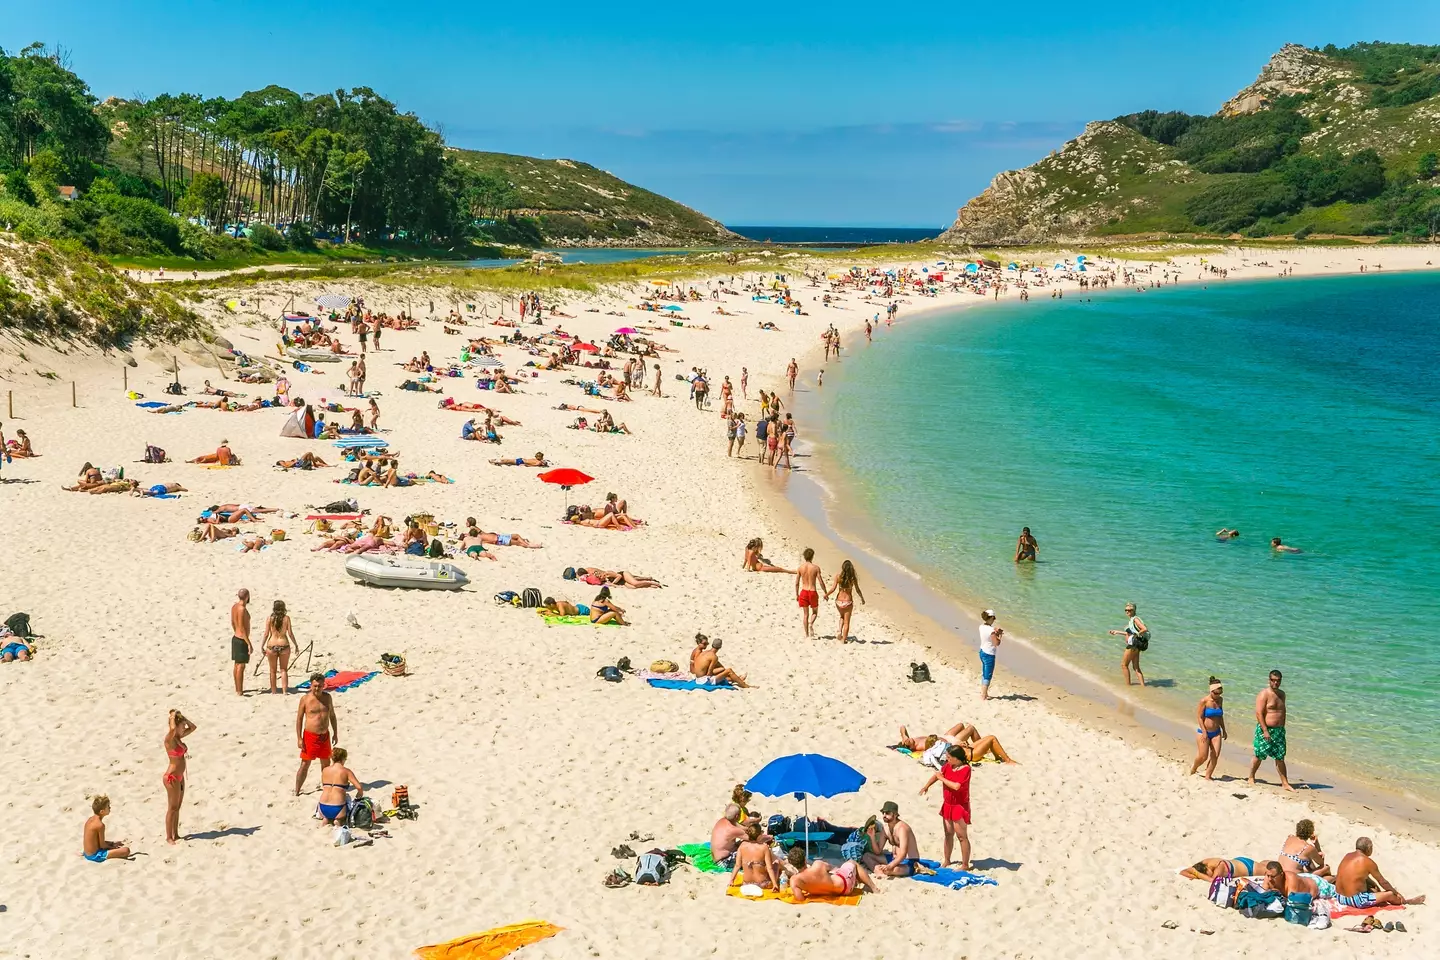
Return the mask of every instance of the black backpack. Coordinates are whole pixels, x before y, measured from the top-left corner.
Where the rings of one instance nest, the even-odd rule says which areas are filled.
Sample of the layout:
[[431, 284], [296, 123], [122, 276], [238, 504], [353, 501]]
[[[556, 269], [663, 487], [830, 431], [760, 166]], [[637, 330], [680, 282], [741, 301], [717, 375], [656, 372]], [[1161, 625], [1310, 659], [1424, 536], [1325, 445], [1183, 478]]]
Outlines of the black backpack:
[[5, 620], [5, 625], [12, 635], [27, 638], [35, 636], [32, 631], [29, 616], [25, 613], [15, 613]]
[[169, 459], [165, 451], [157, 446], [147, 444], [142, 462], [147, 463], [155, 464], [168, 463]]
[[362, 797], [352, 802], [349, 809], [347, 824], [351, 829], [369, 829], [375, 824], [375, 807], [373, 801], [367, 797]]
[[358, 501], [352, 499], [337, 501], [326, 504], [321, 508], [322, 512], [334, 514], [359, 513]]
[[923, 683], [932, 682], [927, 663], [918, 663], [912, 662], [910, 665], [910, 681], [917, 683]]
[[621, 682], [624, 676], [616, 666], [604, 666], [597, 673], [597, 677], [610, 682]]
[[535, 608], [543, 605], [543, 598], [541, 593], [538, 588], [524, 588], [521, 597], [521, 605], [525, 608]]

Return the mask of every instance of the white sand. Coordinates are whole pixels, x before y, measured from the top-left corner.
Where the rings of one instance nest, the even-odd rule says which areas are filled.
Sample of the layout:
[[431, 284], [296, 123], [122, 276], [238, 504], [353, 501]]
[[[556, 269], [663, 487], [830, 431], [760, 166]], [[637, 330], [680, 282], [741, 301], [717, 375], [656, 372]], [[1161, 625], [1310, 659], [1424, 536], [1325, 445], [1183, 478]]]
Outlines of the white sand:
[[[270, 462], [331, 446], [278, 437], [284, 413], [147, 415], [122, 396], [119, 360], [9, 344], [3, 364], [16, 407], [3, 430], [27, 429], [43, 458], [6, 465], [0, 504], [9, 547], [0, 563], [4, 610], [26, 610], [45, 637], [35, 663], [0, 665], [0, 744], [11, 807], [0, 872], [0, 957], [403, 957], [413, 947], [535, 916], [568, 928], [523, 958], [722, 956], [971, 957], [1256, 956], [1319, 948], [1321, 955], [1433, 956], [1440, 939], [1427, 906], [1404, 912], [1409, 938], [1313, 932], [1218, 911], [1173, 870], [1203, 856], [1273, 856], [1297, 819], [1313, 815], [1333, 860], [1368, 833], [1387, 876], [1408, 894], [1440, 891], [1440, 847], [1269, 789], [1201, 782], [1157, 751], [1068, 719], [1046, 700], [979, 702], [969, 657], [952, 667], [930, 657], [934, 686], [910, 685], [906, 667], [926, 652], [870, 605], [854, 617], [860, 645], [802, 639], [789, 576], [741, 573], [744, 541], [761, 534], [771, 559], [793, 566], [800, 550], [767, 469], [725, 458], [717, 380], [749, 366], [752, 399], [832, 321], [845, 330], [878, 308], [854, 301], [823, 310], [800, 281], [808, 318], [729, 297], [730, 320], [697, 303], [683, 316], [716, 329], [664, 331], [665, 399], [611, 405], [635, 437], [573, 433], [557, 402], [598, 406], [548, 372], [515, 397], [475, 391], [467, 379], [446, 382], [459, 400], [481, 400], [520, 420], [500, 449], [457, 440], [465, 415], [436, 410], [437, 396], [398, 392], [399, 363], [427, 347], [437, 362], [460, 345], [428, 321], [418, 333], [387, 332], [369, 379], [407, 469], [448, 472], [457, 484], [382, 491], [333, 485], [339, 470], [281, 474]], [[840, 757], [869, 777], [860, 794], [812, 802], [811, 813], [856, 823], [894, 798], [928, 858], [940, 855], [939, 794], [917, 797], [926, 771], [887, 748], [901, 722], [915, 732], [940, 730], [963, 718], [998, 736], [1023, 765], [975, 769], [974, 858], [1001, 885], [956, 893], [900, 879], [854, 909], [753, 904], [723, 896], [723, 880], [684, 869], [666, 889], [603, 889], [611, 849], [637, 830], [664, 846], [705, 840], [731, 789], [776, 756], [805, 750]], [[288, 602], [301, 646], [315, 640], [317, 668], [371, 669], [382, 651], [404, 651], [415, 674], [337, 694], [342, 746], [382, 803], [403, 782], [423, 813], [368, 849], [336, 849], [312, 815], [316, 792], [293, 798], [295, 697], [232, 694], [226, 612], [238, 587], [250, 588], [257, 625], [276, 597]], [[467, 561], [473, 588], [459, 595], [370, 590], [351, 584], [339, 556], [312, 553], [303, 520], [280, 522], [293, 538], [256, 556], [184, 539], [197, 513], [211, 502], [246, 501], [297, 510], [352, 494], [377, 515], [423, 511], [541, 540], [545, 550], [500, 549], [498, 563]], [[531, 612], [495, 606], [492, 593], [529, 586], [585, 603], [595, 592], [560, 580], [571, 564], [653, 573], [670, 588], [618, 593], [635, 627], [545, 627]], [[696, 630], [726, 639], [724, 657], [757, 685], [751, 692], [689, 693], [597, 681], [595, 670], [620, 658], [686, 660]], [[649, 526], [627, 534], [559, 526], [564, 495], [527, 470], [488, 467], [486, 458], [539, 451], [598, 478], [576, 496], [595, 504], [614, 489]], [[1270, 275], [1284, 258], [1301, 273], [1422, 266], [1428, 250], [1376, 248], [1279, 251], [1212, 258], [1237, 278]], [[169, 707], [194, 719], [181, 845], [165, 846], [162, 739]], [[152, 483], [181, 481], [194, 492], [170, 502], [60, 492], [86, 459]], [[90, 793], [113, 798], [108, 833], [148, 854], [133, 863], [88, 864], [78, 856]], [[703, 365], [716, 377], [713, 412], [697, 413], [674, 373]], [[224, 439], [247, 460], [239, 470], [208, 470], [182, 462]], [[561, 323], [589, 339], [650, 317], [630, 310], [624, 320], [594, 313]], [[323, 376], [293, 376], [298, 396], [337, 398], [344, 369], [328, 365]], [[164, 371], [143, 359], [130, 385], [161, 399]], [[274, 328], [228, 331], [239, 348], [264, 353]], [[135, 464], [148, 441], [168, 449], [176, 464]], [[761, 812], [800, 813], [798, 802], [756, 798]], [[397, 309], [390, 290], [367, 288], [372, 307]], [[186, 385], [220, 377], [186, 366]], [[291, 284], [302, 302], [325, 284]], [[834, 633], [834, 606], [823, 607], [822, 633]], [[1229, 756], [1249, 743], [1239, 722]], [[817, 557], [831, 574], [842, 557]]]

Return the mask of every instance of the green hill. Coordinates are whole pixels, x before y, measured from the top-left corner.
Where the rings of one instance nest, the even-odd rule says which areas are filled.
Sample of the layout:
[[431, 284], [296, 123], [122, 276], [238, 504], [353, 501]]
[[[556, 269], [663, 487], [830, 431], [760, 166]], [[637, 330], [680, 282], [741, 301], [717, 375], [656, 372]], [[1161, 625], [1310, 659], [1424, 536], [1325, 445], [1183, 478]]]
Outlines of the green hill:
[[546, 243], [561, 245], [631, 245], [676, 246], [729, 243], [741, 239], [718, 222], [675, 201], [622, 180], [589, 164], [565, 159], [548, 160], [509, 154], [450, 149], [446, 153], [462, 168], [479, 175], [495, 177], [511, 188], [508, 202], [495, 205], [508, 216], [535, 218]]
[[1189, 235], [1262, 237], [1317, 234], [1423, 240], [1440, 233], [1440, 46], [1364, 43], [1345, 48], [1286, 45], [1265, 65], [1258, 78], [1209, 117], [1151, 110], [1091, 124], [1076, 138], [1030, 167], [1000, 174], [983, 193], [966, 204], [942, 239], [984, 245], [1068, 241], [1121, 236]]

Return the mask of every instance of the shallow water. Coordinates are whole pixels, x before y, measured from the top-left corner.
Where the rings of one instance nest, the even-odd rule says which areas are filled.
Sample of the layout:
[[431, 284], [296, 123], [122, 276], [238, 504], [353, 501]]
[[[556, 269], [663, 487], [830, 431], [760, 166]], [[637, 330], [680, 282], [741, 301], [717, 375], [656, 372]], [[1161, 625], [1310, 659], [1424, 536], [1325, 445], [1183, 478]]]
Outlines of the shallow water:
[[[1440, 655], [1431, 636], [1440, 624], [1440, 373], [1440, 279], [1430, 274], [1247, 282], [993, 305], [900, 323], [868, 345], [852, 335], [844, 362], [827, 367], [819, 459], [837, 489], [881, 533], [880, 549], [969, 604], [996, 607], [1004, 625], [1090, 672], [1117, 683], [1120, 641], [1104, 631], [1124, 624], [1123, 603], [1135, 600], [1154, 637], [1143, 659], [1152, 697], [1173, 710], [1192, 710], [1212, 672], [1226, 681], [1231, 752], [1249, 750], [1255, 695], [1274, 666], [1286, 672], [1292, 761], [1326, 758], [1433, 797], [1439, 790]], [[1040, 564], [1012, 563], [1020, 526], [1029, 525], [1040, 542]], [[1276, 554], [1267, 545], [1273, 535], [1304, 549], [1302, 554]], [[1239, 540], [1219, 543], [1212, 534], [1223, 526], [1242, 530]]]

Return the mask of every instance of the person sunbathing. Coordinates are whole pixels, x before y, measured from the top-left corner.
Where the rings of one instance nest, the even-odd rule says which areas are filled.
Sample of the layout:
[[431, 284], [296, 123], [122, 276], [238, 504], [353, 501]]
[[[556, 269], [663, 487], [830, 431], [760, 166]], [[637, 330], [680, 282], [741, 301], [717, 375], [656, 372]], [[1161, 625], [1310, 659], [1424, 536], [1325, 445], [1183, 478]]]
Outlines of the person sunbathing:
[[312, 552], [331, 551], [337, 551], [352, 544], [362, 533], [356, 529], [349, 529], [339, 531], [324, 540], [319, 546], [312, 548]]
[[8, 452], [11, 457], [24, 459], [40, 457], [40, 455], [34, 452], [30, 439], [24, 429], [17, 429], [16, 434], [16, 439], [10, 441]]
[[170, 483], [168, 484], [156, 484], [146, 488], [141, 488], [134, 491], [135, 495], [145, 497], [156, 497], [185, 492], [189, 491], [178, 483]]
[[798, 572], [773, 565], [759, 553], [763, 548], [763, 540], [759, 538], [754, 538], [747, 543], [741, 569], [750, 572], [776, 572], [794, 575]]
[[[600, 529], [611, 529], [630, 530], [635, 529], [638, 525], [623, 514], [616, 513], [594, 516], [578, 512], [567, 522], [573, 525], [577, 525]], [[588, 506], [585, 510], [589, 510]]]
[[205, 380], [202, 393], [225, 398], [230, 398], [243, 395], [237, 394], [221, 388], [213, 388], [209, 380]]
[[772, 853], [770, 845], [762, 840], [763, 833], [758, 823], [750, 822], [744, 825], [745, 836], [736, 849], [734, 859], [734, 870], [731, 877], [730, 885], [749, 884], [766, 889], [777, 889], [779, 884], [779, 859]]
[[[816, 896], [846, 896], [854, 893], [858, 884], [869, 893], [878, 892], [868, 871], [861, 864], [849, 859], [839, 866], [833, 868], [824, 860], [818, 860], [800, 869], [799, 864], [804, 862], [804, 851], [802, 846], [796, 846], [790, 853], [791, 863], [797, 867], [797, 872], [790, 878], [790, 890], [797, 903]], [[798, 851], [798, 863], [795, 855]]]
[[34, 650], [33, 644], [26, 638], [15, 636], [7, 636], [0, 646], [0, 662], [27, 661], [32, 658]]
[[718, 652], [724, 641], [718, 638], [700, 645], [703, 635], [697, 635], [697, 649], [691, 653], [691, 671], [697, 683], [706, 684], [717, 684], [723, 682], [728, 682], [738, 687], [745, 688], [749, 687], [744, 676], [737, 673], [732, 669], [721, 664], [718, 658]]
[[133, 480], [115, 479], [86, 487], [82, 489], [76, 488], [66, 488], [79, 492], [83, 492], [93, 495], [127, 492], [135, 490], [138, 486], [138, 481]]
[[612, 622], [621, 625], [629, 625], [624, 618], [624, 611], [612, 600], [610, 589], [607, 585], [601, 589], [590, 605], [590, 619], [596, 626]]
[[482, 543], [503, 546], [514, 546], [535, 549], [540, 549], [543, 545], [530, 542], [518, 534], [504, 534], [482, 531], [477, 532]]
[[946, 746], [971, 743], [980, 738], [975, 726], [961, 721], [942, 734], [933, 734], [910, 737], [905, 726], [900, 727], [900, 738], [897, 744], [917, 753], [926, 753], [942, 741]]
[[242, 538], [242, 553], [259, 552], [272, 542], [269, 538], [263, 535], [255, 534], [251, 533], [246, 535]]
[[494, 561], [498, 559], [494, 554], [486, 551], [484, 545], [485, 541], [479, 529], [472, 524], [468, 529], [466, 536], [460, 540], [460, 548], [466, 555], [477, 559], [482, 558]]
[[275, 465], [286, 470], [293, 469], [310, 470], [319, 467], [328, 467], [332, 466], [312, 452], [307, 452], [299, 457], [289, 460], [278, 460]]
[[636, 574], [626, 571], [611, 571], [598, 568], [591, 568], [579, 567], [575, 572], [577, 578], [596, 583], [607, 583], [613, 585], [635, 588], [664, 587], [659, 581], [645, 575]]
[[201, 464], [236, 465], [240, 462], [228, 446], [228, 440], [222, 440], [220, 445], [213, 454], [204, 454], [188, 461], [188, 463]]
[[543, 452], [537, 451], [536, 455], [532, 458], [492, 459], [489, 462], [494, 465], [503, 466], [512, 466], [547, 467], [551, 465], [545, 458]]
[[476, 420], [472, 418], [463, 423], [460, 439], [470, 441], [500, 443], [502, 438], [494, 429], [491, 421], [488, 417], [484, 427], [477, 426]]
[[603, 410], [562, 403], [554, 408], [558, 410], [573, 412], [579, 412], [595, 414], [600, 414], [605, 412]]
[[150, 408], [146, 412], [152, 414], [166, 414], [182, 412], [192, 404], [188, 403], [170, 404], [159, 407]]
[[61, 488], [70, 491], [87, 490], [91, 487], [99, 485], [105, 482], [102, 472], [90, 462], [86, 462], [79, 473], [77, 482], [74, 486]]
[[567, 600], [558, 600], [552, 597], [545, 597], [541, 609], [551, 616], [590, 616], [590, 609], [588, 605], [573, 603]]
[[239, 534], [238, 527], [224, 527], [217, 523], [206, 523], [194, 528], [190, 535], [190, 539], [197, 542], [201, 541], [214, 542], [218, 540], [232, 538]]
[[1208, 881], [1218, 878], [1257, 876], [1265, 876], [1265, 860], [1245, 857], [1234, 858], [1206, 858], [1181, 871], [1180, 876], [1188, 878]]
[[199, 522], [220, 523], [236, 523], [246, 521], [259, 521], [262, 514], [278, 512], [278, 508], [270, 508], [248, 504], [222, 504], [212, 506], [203, 513]]

